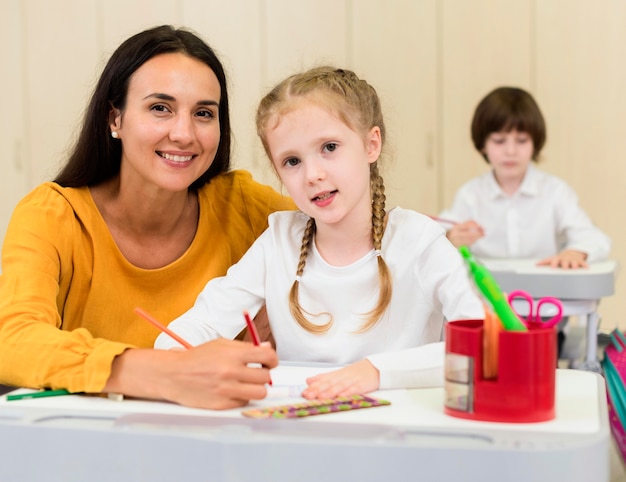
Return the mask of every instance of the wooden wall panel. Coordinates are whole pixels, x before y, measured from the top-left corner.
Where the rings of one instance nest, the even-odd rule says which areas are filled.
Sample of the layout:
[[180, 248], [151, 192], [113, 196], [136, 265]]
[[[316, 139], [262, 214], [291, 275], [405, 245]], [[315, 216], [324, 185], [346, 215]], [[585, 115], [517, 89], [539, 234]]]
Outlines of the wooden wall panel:
[[352, 7], [353, 37], [351, 41], [353, 68], [377, 89], [381, 101], [388, 134], [387, 151], [381, 168], [385, 181], [389, 206], [397, 205], [435, 214], [438, 210], [436, 193], [439, 175], [437, 162], [436, 141], [438, 124], [437, 107], [438, 92], [437, 77], [437, 18], [435, 1], [394, 0], [389, 2], [355, 2]]
[[504, 85], [512, 85], [532, 90], [532, 1], [504, 2], [497, 0], [443, 0], [441, 4], [441, 46], [440, 50], [442, 99], [440, 105], [442, 120], [442, 134], [439, 139], [442, 165], [442, 175], [440, 180], [439, 199], [441, 207], [448, 206], [459, 186], [471, 178], [487, 170], [487, 166], [471, 144], [470, 125], [474, 109], [482, 97], [495, 88]]
[[2, 15], [0, 15], [0, 63], [3, 73], [0, 77], [0, 90], [3, 94], [3, 114], [0, 118], [0, 144], [4, 150], [2, 173], [0, 177], [0, 241], [4, 238], [7, 225], [14, 207], [19, 200], [28, 190], [29, 167], [25, 157], [26, 135], [25, 131], [24, 94], [24, 73], [22, 67], [23, 50], [22, 45], [23, 37], [20, 19], [20, 0], [3, 0]]
[[[545, 151], [545, 169], [553, 172], [568, 182], [578, 193], [581, 204], [597, 225], [613, 239], [612, 258], [626, 260], [626, 230], [619, 208], [626, 205], [626, 179], [626, 124], [624, 117], [626, 110], [626, 4], [618, 0], [591, 2], [577, 0], [569, 2], [566, 10], [554, 2], [537, 2], [537, 47], [536, 52], [537, 82], [540, 104], [545, 113], [548, 129], [548, 140]], [[615, 296], [602, 301], [601, 312], [603, 317], [602, 328], [607, 329], [618, 325], [626, 329], [625, 307], [626, 281], [622, 276], [618, 276]]]
[[82, 0], [62, 0], [51, 2], [44, 0], [23, 0], [22, 20], [24, 35], [24, 64], [26, 97], [25, 106], [26, 125], [28, 138], [26, 154], [31, 164], [32, 176], [30, 180], [32, 186], [53, 178], [60, 164], [65, 160], [67, 149], [71, 144], [80, 121], [94, 77], [93, 59], [98, 58], [97, 44], [98, 20], [96, 14], [95, 2], [86, 2]]

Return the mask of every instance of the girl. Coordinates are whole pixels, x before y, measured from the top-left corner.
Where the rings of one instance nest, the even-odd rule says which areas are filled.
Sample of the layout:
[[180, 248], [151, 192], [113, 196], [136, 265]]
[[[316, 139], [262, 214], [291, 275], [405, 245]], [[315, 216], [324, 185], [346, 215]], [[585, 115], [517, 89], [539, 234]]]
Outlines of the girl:
[[455, 246], [468, 245], [477, 256], [487, 258], [540, 258], [539, 265], [567, 268], [587, 267], [587, 262], [607, 259], [610, 249], [610, 239], [594, 226], [580, 206], [575, 192], [562, 180], [536, 169], [530, 161], [537, 162], [546, 138], [544, 119], [536, 103], [530, 94], [519, 88], [501, 87], [488, 94], [478, 105], [474, 114], [471, 129], [474, 146], [491, 166], [491, 171], [470, 181], [459, 189], [451, 209], [441, 213], [441, 217], [460, 222], [453, 226], [448, 226], [447, 236]]
[[[324, 66], [289, 77], [273, 89], [261, 102], [257, 114], [257, 131], [275, 170], [301, 212], [281, 212], [270, 216], [269, 227], [237, 265], [230, 268], [226, 276], [209, 282], [192, 309], [170, 324], [170, 328], [194, 345], [214, 338], [235, 336], [244, 326], [243, 310], [255, 313], [265, 303], [281, 361], [322, 362], [348, 365], [341, 369], [309, 378], [303, 396], [310, 398], [327, 398], [382, 389], [438, 385], [443, 381], [443, 344], [441, 340], [444, 317], [450, 320], [483, 318], [482, 304], [474, 295], [460, 257], [446, 238], [443, 229], [423, 214], [399, 208], [385, 212], [384, 184], [377, 167], [385, 139], [385, 128], [378, 97], [373, 87], [349, 71]], [[155, 345], [162, 349], [178, 345], [166, 335], [160, 335]]]

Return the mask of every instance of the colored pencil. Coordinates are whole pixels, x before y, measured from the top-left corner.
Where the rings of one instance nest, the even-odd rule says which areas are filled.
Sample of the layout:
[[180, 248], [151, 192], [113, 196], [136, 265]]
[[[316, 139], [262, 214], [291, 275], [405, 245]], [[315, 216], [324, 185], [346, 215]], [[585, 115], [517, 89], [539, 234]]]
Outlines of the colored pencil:
[[[244, 317], [249, 331], [252, 339], [255, 346], [260, 346], [260, 338], [258, 332], [254, 323], [250, 317], [249, 313], [246, 311], [244, 311]], [[272, 381], [270, 377], [269, 385], [272, 386]]]
[[173, 339], [186, 348], [189, 349], [193, 348], [191, 344], [190, 344], [168, 328], [139, 307], [134, 308], [134, 312], [149, 322], [157, 328], [168, 335]]

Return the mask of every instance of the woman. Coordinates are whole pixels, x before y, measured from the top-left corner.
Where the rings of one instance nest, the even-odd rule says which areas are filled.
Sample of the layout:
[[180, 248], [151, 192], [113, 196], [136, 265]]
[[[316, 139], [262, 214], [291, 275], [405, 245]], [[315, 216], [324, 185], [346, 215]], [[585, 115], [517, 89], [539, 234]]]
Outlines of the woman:
[[[172, 320], [188, 309], [208, 279], [225, 274], [267, 226], [267, 216], [273, 211], [293, 208], [292, 202], [266, 186], [255, 183], [247, 172], [230, 171], [230, 130], [226, 81], [219, 59], [203, 41], [188, 31], [161, 26], [140, 33], [126, 40], [112, 55], [97, 84], [75, 147], [67, 163], [54, 182], [41, 185], [23, 199], [14, 212], [5, 240], [0, 281], [0, 383], [18, 386], [64, 388], [74, 392], [114, 392], [137, 397], [167, 400], [190, 406], [219, 409], [235, 407], [265, 396], [265, 383], [269, 381], [268, 369], [278, 364], [272, 347], [220, 339], [189, 351], [168, 352], [149, 349], [159, 332], [132, 312], [138, 305], [162, 320]], [[265, 368], [248, 368], [248, 363], [261, 363]]]

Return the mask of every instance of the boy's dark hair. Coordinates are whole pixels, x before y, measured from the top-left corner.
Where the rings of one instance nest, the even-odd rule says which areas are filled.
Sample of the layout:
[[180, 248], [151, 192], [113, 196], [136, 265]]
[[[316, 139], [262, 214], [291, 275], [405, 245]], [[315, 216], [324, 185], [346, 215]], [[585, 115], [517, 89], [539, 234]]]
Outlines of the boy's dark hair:
[[488, 136], [495, 132], [509, 132], [513, 130], [527, 133], [532, 137], [534, 149], [532, 159], [536, 162], [546, 140], [546, 128], [543, 116], [537, 104], [531, 95], [523, 89], [512, 87], [501, 87], [494, 90], [481, 100], [475, 110], [471, 126], [471, 135], [475, 147], [483, 156], [487, 162], [489, 162], [483, 151]]

